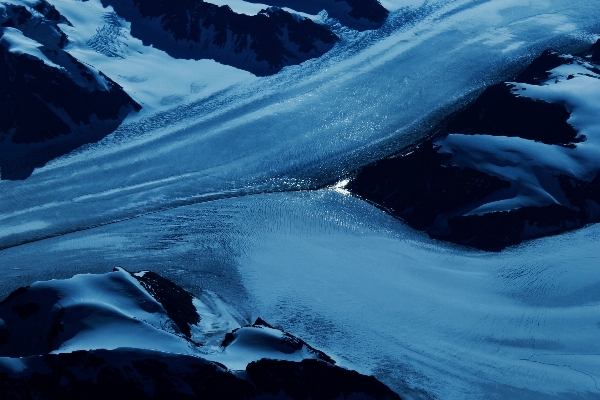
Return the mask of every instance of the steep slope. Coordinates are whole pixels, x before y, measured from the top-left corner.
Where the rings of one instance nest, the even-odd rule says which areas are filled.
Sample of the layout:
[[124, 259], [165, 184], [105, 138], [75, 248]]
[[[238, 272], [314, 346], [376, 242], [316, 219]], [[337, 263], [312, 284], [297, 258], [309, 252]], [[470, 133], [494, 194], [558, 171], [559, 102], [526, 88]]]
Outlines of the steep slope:
[[[11, 398], [77, 399], [82, 398], [118, 398], [165, 399], [169, 398], [252, 399], [270, 394], [283, 399], [304, 399], [308, 396], [324, 399], [338, 399], [341, 393], [368, 399], [400, 399], [397, 395], [377, 380], [336, 366], [334, 361], [324, 353], [313, 348], [298, 338], [272, 327], [259, 318], [254, 325], [235, 329], [225, 335], [221, 345], [211, 340], [235, 323], [230, 314], [216, 314], [206, 305], [170, 281], [152, 272], [145, 271], [131, 274], [120, 268], [111, 273], [102, 275], [80, 275], [68, 280], [41, 282], [16, 290], [0, 303], [0, 396]], [[233, 374], [232, 369], [244, 371], [246, 374]]]
[[[356, 30], [363, 31], [369, 29], [377, 29], [385, 22], [389, 12], [382, 6], [378, 0], [319, 0], [315, 1], [291, 0], [271, 0], [267, 2], [271, 5], [281, 7], [288, 7], [295, 10], [311, 14], [317, 14], [322, 10], [326, 10], [329, 17], [337, 19], [344, 25]], [[248, 2], [261, 3], [265, 3], [258, 0], [251, 0]]]
[[194, 59], [210, 58], [224, 64], [249, 71], [257, 75], [272, 75], [287, 65], [298, 64], [308, 59], [320, 56], [332, 48], [339, 38], [326, 27], [316, 24], [312, 20], [292, 14], [276, 7], [270, 7], [253, 16], [235, 13], [227, 6], [218, 6], [202, 1], [180, 0], [169, 2], [154, 0], [101, 0], [104, 6], [112, 6], [118, 15], [131, 22], [131, 35], [140, 39], [147, 45], [151, 45], [165, 51], [172, 57]]
[[140, 106], [124, 92], [122, 88], [101, 72], [80, 62], [63, 49], [69, 40], [57, 24], [70, 24], [53, 6], [43, 0], [30, 7], [0, 3], [0, 107], [3, 111], [0, 123], [0, 166], [2, 179], [25, 179], [32, 173], [33, 169], [86, 143], [97, 141], [115, 129], [130, 112], [140, 110]]
[[580, 57], [545, 51], [511, 82], [497, 84], [488, 88], [470, 105], [446, 119], [435, 131], [435, 136], [405, 154], [382, 160], [359, 171], [347, 188], [352, 192], [378, 205], [417, 229], [426, 231], [430, 236], [487, 250], [498, 250], [523, 240], [558, 233], [600, 220], [600, 155], [596, 147], [600, 138], [597, 98], [600, 93], [600, 69], [593, 63], [598, 57], [597, 44]]

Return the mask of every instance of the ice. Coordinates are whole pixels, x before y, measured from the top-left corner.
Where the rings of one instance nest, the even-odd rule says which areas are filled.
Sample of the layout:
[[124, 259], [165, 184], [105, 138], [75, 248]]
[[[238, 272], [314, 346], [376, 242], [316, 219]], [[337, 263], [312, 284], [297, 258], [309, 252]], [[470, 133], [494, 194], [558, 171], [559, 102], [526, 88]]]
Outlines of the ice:
[[[14, 246], [25, 241], [88, 228], [188, 204], [247, 194], [317, 187], [337, 180], [353, 169], [415, 140], [434, 122], [451, 110], [457, 100], [508, 74], [515, 59], [527, 58], [548, 46], [560, 47], [583, 46], [571, 36], [584, 33], [598, 11], [582, 0], [565, 10], [555, 1], [523, 8], [513, 2], [488, 2], [460, 8], [458, 3], [426, 5], [412, 11], [397, 11], [380, 30], [349, 34], [324, 57], [284, 69], [280, 74], [262, 79], [207, 60], [195, 61], [170, 59], [163, 53], [129, 39], [130, 56], [119, 60], [88, 49], [85, 43], [104, 22], [101, 15], [112, 10], [103, 8], [98, 1], [76, 2], [58, 0], [55, 5], [75, 26], [64, 28], [73, 44], [67, 50], [117, 80], [145, 109], [104, 140], [59, 159], [38, 170], [25, 182], [0, 182], [4, 196], [0, 201], [0, 224], [13, 225], [41, 219], [50, 222], [46, 229], [3, 237], [0, 247]], [[479, 42], [466, 45], [470, 38], [502, 28], [508, 29], [516, 42], [527, 42], [512, 54], [501, 53], [506, 46], [492, 46]], [[579, 27], [569, 34], [548, 34], [549, 23], [564, 24], [565, 18]], [[558, 6], [564, 18], [521, 23], [525, 19], [546, 14]], [[160, 105], [165, 98], [180, 99], [176, 104]]]
[[[547, 0], [524, 3], [517, 1], [484, 1], [394, 2], [398, 7], [380, 30], [360, 33], [336, 26], [341, 42], [322, 58], [285, 68], [276, 76], [261, 78], [209, 61], [172, 60], [156, 49], [144, 47], [129, 36], [127, 24], [122, 27], [127, 50], [121, 59], [100, 54], [86, 44], [106, 22], [102, 15], [112, 12], [95, 1], [56, 0], [55, 7], [73, 23], [73, 28], [61, 26], [72, 41], [67, 50], [121, 84], [145, 108], [106, 139], [51, 162], [24, 181], [0, 181], [0, 227], [21, 227], [0, 238], [0, 291], [6, 295], [17, 286], [45, 279], [71, 277], [74, 273], [105, 272], [120, 264], [130, 270], [151, 269], [166, 276], [201, 298], [209, 292], [235, 307], [246, 323], [259, 316], [323, 350], [344, 364], [375, 375], [407, 398], [533, 398], [598, 397], [594, 375], [599, 316], [598, 226], [534, 241], [492, 255], [434, 241], [360, 200], [344, 194], [341, 188], [310, 191], [342, 181], [350, 171], [413, 142], [437, 121], [488, 85], [508, 78], [548, 46], [565, 52], [584, 49], [596, 39], [600, 10], [595, 2]], [[49, 224], [39, 230], [38, 220]]]
[[[1, 251], [3, 293], [12, 285], [29, 282], [31, 277], [92, 271], [101, 272], [120, 264], [131, 270], [151, 269], [166, 276], [203, 299], [208, 292], [217, 291], [225, 303], [238, 305], [243, 321], [260, 317], [302, 339], [335, 358], [338, 364], [374, 375], [408, 398], [422, 392], [424, 398], [564, 398], [566, 393], [585, 398], [599, 396], [591, 375], [595, 374], [593, 355], [599, 352], [597, 336], [600, 313], [600, 275], [596, 245], [600, 237], [599, 226], [533, 241], [496, 253], [487, 253], [432, 240], [366, 203], [331, 188], [322, 191], [262, 194], [193, 205]], [[75, 245], [99, 234], [127, 237], [121, 247], [113, 246], [91, 252]], [[232, 355], [232, 366], [239, 360], [246, 360], [243, 352]], [[60, 244], [70, 242], [69, 250]]]

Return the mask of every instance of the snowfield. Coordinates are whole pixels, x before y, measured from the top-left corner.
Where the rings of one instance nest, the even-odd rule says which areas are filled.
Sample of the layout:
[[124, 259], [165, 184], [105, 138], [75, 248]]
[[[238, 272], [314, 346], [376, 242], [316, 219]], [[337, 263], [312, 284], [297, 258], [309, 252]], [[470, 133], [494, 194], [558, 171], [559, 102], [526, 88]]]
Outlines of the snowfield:
[[[353, 170], [390, 154], [419, 139], [440, 120], [478, 95], [485, 87], [507, 79], [547, 48], [570, 54], [587, 48], [600, 37], [600, 1], [492, 0], [381, 1], [391, 12], [382, 28], [357, 32], [322, 14], [314, 20], [327, 25], [342, 39], [326, 54], [265, 78], [208, 60], [174, 59], [130, 36], [130, 25], [99, 1], [56, 0], [52, 3], [74, 26], [59, 25], [71, 41], [64, 50], [113, 79], [143, 108], [128, 117], [113, 134], [45, 164], [24, 181], [0, 181], [0, 297], [34, 281], [71, 278], [74, 274], [105, 273], [115, 268], [156, 271], [189, 291], [214, 314], [233, 307], [228, 327], [247, 324], [259, 317], [326, 352], [340, 365], [373, 375], [407, 399], [591, 399], [600, 397], [600, 273], [598, 255], [599, 225], [528, 242], [494, 254], [433, 240], [367, 203], [347, 194], [339, 184]], [[590, 76], [562, 77], [581, 72], [578, 66], [558, 67], [547, 86], [517, 85], [520, 95], [564, 103], [572, 113], [570, 122], [588, 138], [572, 157], [578, 165], [558, 164], [552, 153], [537, 150], [539, 143], [480, 136], [489, 148], [467, 149], [509, 159], [518, 150], [541, 154], [537, 165], [571, 171], [597, 165], [597, 99], [575, 100], [571, 93], [597, 93], [599, 80]], [[82, 337], [64, 348], [77, 349], [99, 339]], [[182, 349], [189, 343], [174, 335], [168, 349]], [[249, 362], [246, 352], [231, 354], [232, 364]], [[36, 51], [26, 41], [14, 39], [20, 51]], [[462, 135], [452, 135], [444, 145], [457, 148]], [[507, 210], [523, 199], [518, 197], [495, 207]], [[553, 202], [541, 193], [536, 203]], [[236, 0], [230, 8], [247, 6]], [[2, 1], [13, 4], [30, 4], [16, 0]]]

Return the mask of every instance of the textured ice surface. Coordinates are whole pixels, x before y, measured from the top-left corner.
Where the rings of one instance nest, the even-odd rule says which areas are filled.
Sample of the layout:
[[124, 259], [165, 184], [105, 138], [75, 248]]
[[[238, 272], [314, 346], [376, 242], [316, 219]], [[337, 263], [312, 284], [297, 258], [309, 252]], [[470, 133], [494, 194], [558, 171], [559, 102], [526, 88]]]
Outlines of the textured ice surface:
[[365, 203], [335, 191], [276, 193], [334, 182], [349, 171], [410, 143], [451, 110], [454, 102], [510, 76], [522, 61], [530, 60], [548, 46], [571, 52], [596, 38], [600, 9], [597, 1], [538, 0], [525, 4], [517, 0], [413, 2], [391, 14], [382, 29], [359, 33], [336, 27], [342, 41], [324, 57], [282, 70], [278, 75], [261, 79], [209, 61], [169, 60], [164, 53], [132, 40], [124, 23], [122, 58], [106, 56], [87, 44], [107, 23], [99, 1], [56, 0], [55, 7], [73, 23], [73, 29], [63, 27], [72, 43], [68, 49], [74, 56], [95, 66], [125, 88], [145, 108], [106, 139], [52, 162], [22, 182], [0, 181], [0, 227], [6, 227], [0, 239], [0, 287], [3, 294], [31, 281], [72, 276], [76, 272], [105, 272], [120, 264], [130, 270], [150, 269], [162, 274], [199, 296], [211, 291], [238, 308], [248, 321], [259, 315], [364, 373], [371, 373], [408, 397], [451, 399], [478, 398], [597, 398], [600, 306], [600, 274], [597, 251], [600, 229], [596, 226], [514, 247], [499, 254], [487, 254], [430, 240]]
[[75, 272], [104, 271], [119, 264], [129, 269], [153, 269], [202, 297], [209, 291], [217, 291], [227, 303], [239, 305], [248, 322], [259, 316], [327, 352], [341, 364], [378, 377], [400, 393], [427, 398], [459, 399], [470, 398], [594, 398], [600, 395], [597, 386], [598, 322], [600, 318], [600, 273], [596, 248], [600, 234], [598, 225], [562, 235], [533, 241], [498, 253], [487, 253], [434, 241], [362, 201], [333, 190], [310, 192], [276, 193], [221, 200], [181, 208], [0, 251], [2, 294], [11, 286], [30, 281], [32, 277], [68, 275]]
[[[260, 79], [204, 59], [205, 63], [168, 59], [165, 54], [151, 48], [142, 48], [132, 39], [128, 42], [131, 55], [122, 59], [110, 58], [89, 48], [86, 43], [96, 33], [92, 26], [105, 24], [100, 3], [58, 0], [55, 7], [73, 23], [73, 29], [64, 28], [72, 43], [68, 51], [111, 76], [146, 108], [104, 140], [58, 160], [35, 172], [26, 182], [1, 182], [0, 224], [13, 225], [42, 220], [49, 225], [44, 229], [12, 235], [0, 240], [0, 248], [34, 239], [70, 232], [183, 205], [229, 196], [312, 187], [337, 178], [352, 169], [411, 142], [428, 127], [458, 99], [507, 74], [512, 61], [529, 57], [546, 46], [566, 47], [579, 44], [572, 35], [582, 36], [600, 11], [587, 1], [576, 2], [564, 10], [561, 2], [541, 1], [524, 8], [517, 2], [461, 2], [439, 3], [396, 12], [379, 31], [342, 34], [342, 42], [320, 59], [284, 69], [279, 75]], [[495, 34], [500, 29], [509, 40], [499, 43], [476, 38]], [[521, 43], [518, 49], [502, 52], [514, 43]]]

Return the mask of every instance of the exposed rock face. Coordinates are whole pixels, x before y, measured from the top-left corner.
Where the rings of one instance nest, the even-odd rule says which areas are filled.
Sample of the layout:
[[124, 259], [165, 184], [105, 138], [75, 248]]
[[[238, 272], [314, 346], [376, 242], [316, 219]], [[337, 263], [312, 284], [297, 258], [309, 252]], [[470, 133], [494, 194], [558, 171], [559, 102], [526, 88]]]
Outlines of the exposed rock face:
[[[386, 20], [389, 13], [380, 3], [378, 0], [315, 0], [311, 1], [297, 0], [271, 0], [267, 3], [271, 5], [281, 7], [288, 7], [292, 9], [314, 15], [325, 9], [329, 16], [338, 20], [344, 25], [360, 31], [379, 28]], [[261, 3], [259, 0], [250, 0], [250, 2]]]
[[227, 6], [217, 6], [203, 1], [187, 0], [179, 0], [168, 2], [157, 0], [101, 0], [105, 6], [111, 5], [120, 16], [131, 22], [131, 34], [140, 39], [147, 45], [151, 45], [164, 51], [174, 58], [202, 59], [209, 58], [224, 64], [249, 71], [257, 75], [269, 75], [277, 72], [286, 65], [298, 64], [308, 59], [320, 56], [329, 50], [339, 38], [327, 28], [315, 23], [309, 19], [291, 14], [276, 7], [270, 7], [253, 16], [235, 13]]
[[398, 395], [374, 378], [335, 366], [333, 359], [294, 336], [271, 326], [260, 318], [252, 325], [230, 329], [232, 322], [227, 315], [217, 313], [225, 307], [222, 303], [215, 310], [170, 281], [153, 272], [145, 271], [132, 274], [119, 268], [110, 273], [101, 275], [79, 275], [67, 280], [40, 282], [16, 290], [0, 303], [0, 398], [21, 399], [37, 398], [50, 399], [112, 398], [119, 399], [244, 399], [267, 398], [294, 399], [339, 399], [341, 395], [367, 399], [399, 399]]
[[101, 72], [80, 62], [63, 50], [69, 40], [57, 23], [69, 23], [53, 6], [42, 0], [31, 8], [0, 3], [0, 107], [3, 111], [0, 121], [0, 166], [2, 179], [26, 179], [35, 168], [86, 143], [97, 141], [115, 129], [130, 111], [139, 111], [141, 107], [124, 92], [122, 88]]
[[[573, 115], [586, 107], [596, 107], [594, 95], [600, 95], [600, 69], [592, 63], [598, 52], [596, 43], [586, 54], [577, 57], [546, 50], [512, 81], [490, 86], [468, 106], [449, 117], [435, 128], [436, 135], [408, 153], [382, 160], [359, 170], [347, 189], [433, 237], [486, 250], [497, 251], [523, 240], [558, 233], [600, 220], [600, 165], [595, 143], [600, 137], [595, 120], [574, 126]], [[582, 95], [581, 86], [591, 88], [591, 92]]]
[[304, 400], [309, 398], [326, 400], [344, 398], [352, 395], [362, 399], [392, 400], [401, 398], [373, 377], [369, 377], [316, 360], [306, 360], [299, 362], [263, 359], [249, 364], [246, 369], [246, 379], [242, 379], [218, 364], [195, 357], [178, 354], [171, 354], [148, 350], [118, 349], [112, 351], [96, 350], [28, 357], [16, 360], [0, 358], [0, 397], [5, 398], [37, 398], [66, 400], [87, 398], [94, 399], [235, 399], [270, 398]]

